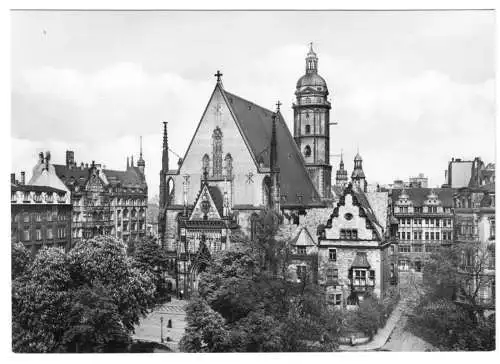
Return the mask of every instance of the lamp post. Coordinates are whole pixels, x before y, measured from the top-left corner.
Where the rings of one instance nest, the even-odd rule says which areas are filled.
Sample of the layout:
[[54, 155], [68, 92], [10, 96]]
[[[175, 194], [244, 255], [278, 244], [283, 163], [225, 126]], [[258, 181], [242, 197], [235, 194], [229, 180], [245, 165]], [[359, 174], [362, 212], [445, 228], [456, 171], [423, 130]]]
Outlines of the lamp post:
[[161, 329], [161, 343], [165, 342], [164, 341], [163, 336], [163, 316], [160, 317]]

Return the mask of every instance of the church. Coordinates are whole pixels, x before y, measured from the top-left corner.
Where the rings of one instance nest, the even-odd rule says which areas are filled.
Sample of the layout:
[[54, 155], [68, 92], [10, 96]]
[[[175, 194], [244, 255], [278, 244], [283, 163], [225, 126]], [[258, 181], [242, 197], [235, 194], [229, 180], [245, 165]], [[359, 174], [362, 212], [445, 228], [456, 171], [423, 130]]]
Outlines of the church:
[[[222, 82], [222, 75], [218, 70], [215, 76], [217, 81], [203, 114], [184, 156], [174, 166], [169, 159], [167, 122], [163, 126], [162, 168], [160, 172], [160, 198], [159, 231], [161, 243], [169, 252], [171, 267], [171, 276], [178, 291], [188, 298], [197, 287], [197, 278], [213, 252], [226, 249], [230, 246], [232, 233], [239, 230], [253, 240], [258, 214], [263, 210], [272, 209], [283, 217], [283, 224], [290, 235], [307, 234], [310, 245], [317, 244], [316, 230], [319, 223], [327, 221], [333, 209], [334, 195], [332, 191], [332, 167], [330, 163], [330, 133], [329, 129], [331, 104], [328, 98], [329, 93], [326, 82], [318, 73], [318, 58], [311, 45], [306, 57], [305, 73], [297, 82], [295, 93], [293, 135], [288, 128], [280, 110], [281, 102], [277, 102], [275, 111], [267, 109], [226, 90]], [[356, 165], [358, 171], [352, 178], [365, 183], [360, 161]]]

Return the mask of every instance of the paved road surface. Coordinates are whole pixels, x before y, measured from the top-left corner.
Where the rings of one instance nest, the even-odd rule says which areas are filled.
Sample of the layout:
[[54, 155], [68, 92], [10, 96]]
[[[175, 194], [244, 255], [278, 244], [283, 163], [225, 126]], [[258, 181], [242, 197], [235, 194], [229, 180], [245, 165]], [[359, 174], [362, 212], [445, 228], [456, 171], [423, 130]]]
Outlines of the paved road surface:
[[[178, 343], [184, 333], [186, 324], [185, 319], [185, 309], [186, 301], [182, 301], [172, 298], [172, 301], [163, 305], [163, 306], [151, 313], [136, 326], [133, 338], [143, 340], [161, 342], [161, 317], [163, 317], [163, 332], [164, 344], [168, 345], [173, 351], [178, 351]], [[172, 320], [172, 328], [167, 328], [168, 320]], [[168, 336], [172, 341], [167, 341]]]

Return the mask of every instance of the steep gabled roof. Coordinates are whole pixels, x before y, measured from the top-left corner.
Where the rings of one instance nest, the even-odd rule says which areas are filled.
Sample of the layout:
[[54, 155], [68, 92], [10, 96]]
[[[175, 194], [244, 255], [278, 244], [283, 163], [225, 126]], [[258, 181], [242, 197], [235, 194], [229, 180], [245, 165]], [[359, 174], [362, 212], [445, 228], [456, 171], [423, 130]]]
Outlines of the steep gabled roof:
[[298, 232], [295, 236], [290, 242], [291, 245], [298, 246], [312, 246], [316, 245], [316, 244], [307, 227], [301, 227]]
[[367, 253], [365, 252], [357, 252], [354, 260], [352, 264], [351, 265], [352, 268], [365, 268], [369, 269], [370, 267], [370, 265], [367, 258]]
[[[281, 206], [300, 205], [321, 205], [318, 193], [305, 167], [305, 162], [282, 116], [279, 112], [276, 125], [277, 145], [277, 162], [280, 173], [280, 181], [281, 195], [286, 195], [286, 200], [281, 202]], [[272, 129], [272, 120], [273, 112], [229, 92], [222, 90], [228, 101], [228, 105], [248, 143], [255, 161], [262, 161], [265, 168], [270, 168], [270, 149]]]
[[[141, 188], [145, 187], [145, 182], [138, 167], [129, 167], [126, 171], [122, 171], [107, 169], [100, 170], [106, 180], [106, 182], [114, 186], [119, 183], [124, 187], [132, 187]], [[77, 166], [70, 168], [65, 165], [53, 165], [57, 176], [62, 179], [67, 186], [72, 183], [73, 180], [82, 187], [85, 184], [89, 177], [90, 173], [90, 168], [81, 168]]]

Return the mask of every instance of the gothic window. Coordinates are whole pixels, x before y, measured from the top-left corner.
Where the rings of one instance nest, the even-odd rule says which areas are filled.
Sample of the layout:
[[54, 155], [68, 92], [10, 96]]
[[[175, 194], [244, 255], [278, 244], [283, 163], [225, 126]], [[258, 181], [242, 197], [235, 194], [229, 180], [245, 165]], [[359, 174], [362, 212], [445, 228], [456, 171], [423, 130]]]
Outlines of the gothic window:
[[262, 186], [262, 197], [263, 205], [265, 206], [269, 206], [270, 203], [272, 198], [271, 193], [271, 180], [269, 176], [266, 176], [263, 181]]
[[227, 153], [225, 157], [225, 169], [227, 178], [231, 178], [232, 175], [233, 161], [231, 154]]
[[305, 149], [304, 150], [304, 154], [306, 157], [310, 157], [311, 155], [311, 149], [309, 145], [306, 145]]
[[202, 159], [202, 175], [206, 170], [207, 172], [209, 171], [210, 157], [209, 158], [208, 154], [205, 154]]
[[310, 134], [310, 125], [306, 125], [305, 128], [305, 132], [306, 134]]
[[219, 127], [217, 127], [214, 131], [212, 136], [213, 152], [213, 175], [219, 177], [223, 176], [222, 175], [222, 133]]
[[250, 218], [250, 230], [251, 240], [254, 241], [257, 237], [257, 231], [258, 215], [254, 213], [253, 213]]

